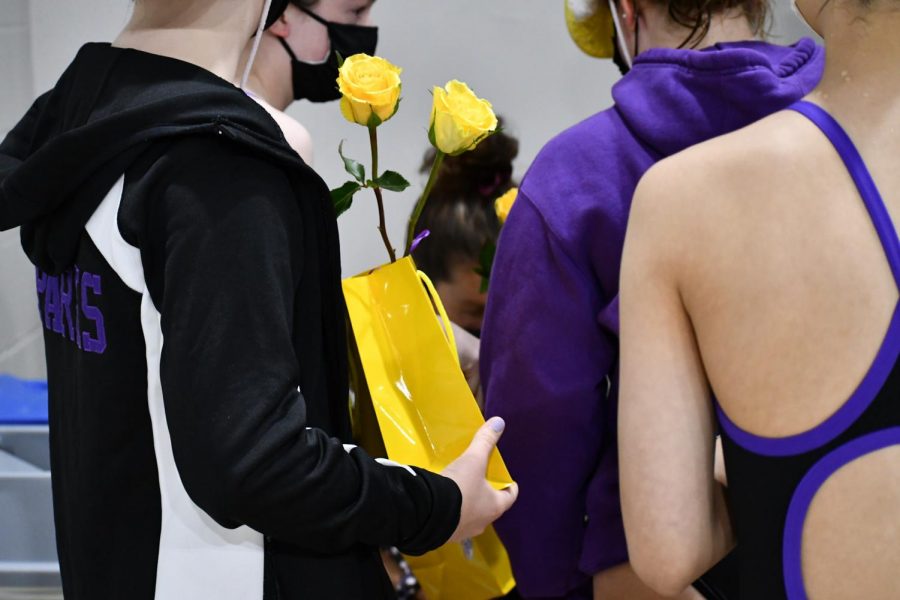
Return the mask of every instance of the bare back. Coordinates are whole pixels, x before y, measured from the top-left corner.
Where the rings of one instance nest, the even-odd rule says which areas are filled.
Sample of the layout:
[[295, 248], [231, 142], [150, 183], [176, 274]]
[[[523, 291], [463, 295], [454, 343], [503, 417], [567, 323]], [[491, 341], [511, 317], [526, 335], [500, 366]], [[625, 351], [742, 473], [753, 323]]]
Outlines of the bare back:
[[[885, 360], [888, 333], [898, 304], [898, 289], [884, 246], [856, 184], [834, 146], [813, 122], [799, 113], [786, 110], [749, 128], [686, 153], [678, 172], [703, 165], [703, 188], [679, 222], [679, 285], [705, 371], [723, 414], [719, 416], [732, 426], [737, 439], [760, 444], [754, 450], [773, 456], [791, 457], [791, 441], [806, 440], [835, 424], [851, 397], [861, 401], [875, 362]], [[800, 520], [798, 543], [802, 559], [801, 582], [811, 598], [891, 598], [900, 583], [900, 554], [894, 550], [900, 530], [900, 446], [889, 444], [856, 457], [821, 477]], [[900, 138], [888, 128], [850, 128], [850, 133], [882, 197], [887, 210], [882, 237], [897, 240], [889, 217], [900, 215]], [[832, 449], [821, 434], [822, 458]]]

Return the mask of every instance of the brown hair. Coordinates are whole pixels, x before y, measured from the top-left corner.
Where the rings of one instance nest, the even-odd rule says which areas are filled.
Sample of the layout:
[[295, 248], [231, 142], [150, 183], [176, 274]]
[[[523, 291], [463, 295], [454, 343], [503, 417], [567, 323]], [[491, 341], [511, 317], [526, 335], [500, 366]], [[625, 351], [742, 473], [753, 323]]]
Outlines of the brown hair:
[[716, 14], [737, 9], [741, 10], [749, 22], [755, 34], [761, 34], [766, 30], [769, 14], [769, 0], [648, 0], [659, 5], [666, 5], [669, 17], [673, 22], [689, 30], [690, 33], [680, 47], [696, 47], [709, 32], [712, 19]]

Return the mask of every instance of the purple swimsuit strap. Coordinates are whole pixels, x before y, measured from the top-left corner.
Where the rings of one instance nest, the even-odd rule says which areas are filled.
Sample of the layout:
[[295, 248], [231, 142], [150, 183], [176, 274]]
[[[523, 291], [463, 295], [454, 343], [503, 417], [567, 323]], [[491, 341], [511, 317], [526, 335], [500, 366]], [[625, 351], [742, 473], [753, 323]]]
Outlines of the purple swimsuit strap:
[[[900, 303], [898, 303], [885, 338], [873, 363], [865, 377], [853, 394], [833, 415], [817, 426], [800, 434], [778, 438], [770, 438], [756, 435], [743, 430], [732, 421], [717, 403], [716, 408], [720, 424], [726, 433], [739, 445], [752, 452], [766, 456], [787, 456], [800, 454], [822, 446], [834, 439], [853, 424], [868, 407], [883, 387], [900, 355]], [[877, 232], [896, 282], [900, 289], [900, 240], [876, 185], [861, 156], [847, 133], [836, 120], [821, 107], [806, 101], [800, 101], [789, 108], [802, 114], [819, 127], [837, 151], [856, 185]]]
[[785, 589], [788, 600], [808, 600], [802, 569], [802, 542], [805, 520], [810, 507], [816, 495], [826, 481], [840, 469], [859, 458], [886, 448], [900, 444], [900, 427], [893, 427], [871, 433], [853, 440], [837, 448], [818, 461], [807, 473], [798, 485], [791, 500], [786, 518], [783, 540], [782, 559]]
[[803, 115], [819, 127], [835, 148], [845, 165], [859, 191], [881, 241], [898, 287], [900, 287], [900, 241], [882, 197], [866, 165], [849, 135], [837, 121], [827, 111], [815, 104], [805, 101], [800, 101], [789, 108]]

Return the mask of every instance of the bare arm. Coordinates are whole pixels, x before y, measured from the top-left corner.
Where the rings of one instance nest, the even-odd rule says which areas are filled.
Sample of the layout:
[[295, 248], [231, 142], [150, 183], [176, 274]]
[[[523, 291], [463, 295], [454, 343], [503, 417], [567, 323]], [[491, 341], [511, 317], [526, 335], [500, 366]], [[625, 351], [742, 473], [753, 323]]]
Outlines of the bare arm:
[[664, 165], [650, 172], [636, 192], [623, 259], [621, 290], [621, 389], [619, 415], [620, 472], [624, 519], [629, 552], [634, 569], [647, 584], [665, 596], [679, 593], [726, 555], [734, 543], [722, 486], [714, 478], [714, 412], [708, 384], [690, 318], [680, 298], [679, 277], [690, 262], [685, 260], [689, 235], [685, 207], [692, 193], [682, 176]]
[[598, 600], [661, 600], [665, 598], [671, 600], [702, 600], [703, 596], [691, 586], [676, 596], [661, 595], [647, 586], [638, 576], [629, 562], [614, 567], [593, 575], [593, 599]]

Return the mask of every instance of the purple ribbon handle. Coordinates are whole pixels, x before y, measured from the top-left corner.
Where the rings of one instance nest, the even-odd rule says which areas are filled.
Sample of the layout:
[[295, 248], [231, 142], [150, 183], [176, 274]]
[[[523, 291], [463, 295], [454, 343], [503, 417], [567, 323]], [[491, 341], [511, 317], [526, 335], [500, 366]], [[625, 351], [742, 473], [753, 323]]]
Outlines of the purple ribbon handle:
[[410, 246], [410, 253], [414, 252], [421, 242], [431, 234], [430, 230], [425, 229], [416, 236], [413, 240]]

